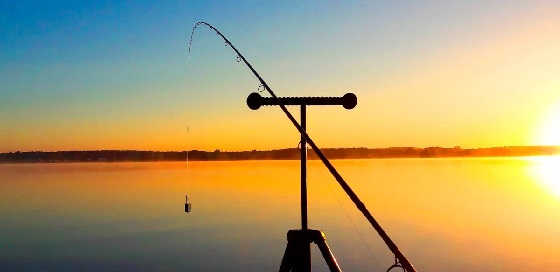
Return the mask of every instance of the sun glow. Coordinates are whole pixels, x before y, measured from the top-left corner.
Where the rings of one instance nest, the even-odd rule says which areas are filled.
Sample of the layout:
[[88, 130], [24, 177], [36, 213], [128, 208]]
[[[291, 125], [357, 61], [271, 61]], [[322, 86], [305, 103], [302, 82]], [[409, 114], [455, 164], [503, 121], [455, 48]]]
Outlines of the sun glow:
[[556, 195], [560, 196], [560, 156], [553, 156], [549, 157], [538, 157], [531, 159], [534, 163], [532, 170], [533, 174], [538, 181], [545, 186], [549, 190]]
[[560, 145], [560, 103], [559, 103], [551, 109], [546, 118], [542, 124], [537, 137], [538, 145]]

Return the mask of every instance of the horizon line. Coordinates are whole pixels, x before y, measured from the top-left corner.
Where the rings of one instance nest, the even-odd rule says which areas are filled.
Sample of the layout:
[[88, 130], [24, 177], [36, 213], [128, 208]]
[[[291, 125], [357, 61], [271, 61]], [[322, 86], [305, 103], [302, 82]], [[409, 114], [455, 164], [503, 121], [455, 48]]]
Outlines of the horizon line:
[[[15, 151], [7, 151], [0, 152], [0, 154], [19, 153], [41, 152], [45, 153], [54, 152], [80, 152], [103, 151], [129, 151], [152, 152], [190, 152], [194, 151], [205, 152], [254, 152], [252, 151], [261, 152], [281, 150], [299, 149], [294, 147], [286, 147], [284, 148], [260, 149], [234, 150], [224, 150], [217, 148], [213, 150], [195, 149], [185, 150], [160, 150], [138, 149], [73, 149], [49, 151], [41, 150], [31, 150], [23, 151], [19, 150]], [[362, 146], [350, 147], [324, 147], [320, 149], [382, 149], [403, 148], [426, 149], [431, 148], [454, 149], [470, 150], [479, 149], [508, 148], [560, 148], [560, 145], [514, 145], [492, 146], [468, 147], [462, 147], [458, 145], [453, 146], [427, 146], [423, 147], [417, 146], [397, 146], [375, 147], [366, 147]]]

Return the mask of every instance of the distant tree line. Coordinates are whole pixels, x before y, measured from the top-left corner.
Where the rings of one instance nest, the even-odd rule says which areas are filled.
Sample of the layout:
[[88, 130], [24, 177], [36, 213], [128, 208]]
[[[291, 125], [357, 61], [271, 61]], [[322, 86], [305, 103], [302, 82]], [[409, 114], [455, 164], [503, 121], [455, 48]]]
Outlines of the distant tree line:
[[[531, 156], [560, 154], [560, 148], [553, 146], [513, 146], [511, 147], [500, 147], [465, 149], [458, 147], [449, 148], [437, 147], [418, 148], [414, 147], [366, 148], [329, 148], [323, 149], [324, 154], [330, 159], [381, 158], [444, 157], [473, 157], [496, 156]], [[94, 151], [67, 151], [45, 152], [39, 151], [0, 153], [0, 162], [105, 162], [128, 161], [185, 161], [187, 156], [187, 151], [147, 151], [125, 150], [96, 150]], [[223, 152], [219, 150], [211, 151], [203, 151], [195, 150], [189, 151], [188, 158], [193, 161], [234, 160], [286, 160], [299, 159], [299, 150], [294, 148], [263, 151], [256, 151]], [[316, 153], [309, 149], [309, 159], [317, 159]]]

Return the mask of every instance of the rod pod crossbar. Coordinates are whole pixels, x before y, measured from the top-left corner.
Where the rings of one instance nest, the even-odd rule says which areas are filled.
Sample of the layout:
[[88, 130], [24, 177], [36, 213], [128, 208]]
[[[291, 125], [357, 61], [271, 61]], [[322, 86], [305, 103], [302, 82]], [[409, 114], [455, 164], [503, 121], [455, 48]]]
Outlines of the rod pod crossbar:
[[[305, 131], [283, 104], [277, 104], [286, 116], [306, 140], [319, 158], [358, 209], [377, 232], [390, 250], [401, 264], [407, 272], [416, 272], [413, 266], [404, 255], [365, 206], [351, 188], [326, 157], [320, 149]], [[204, 21], [198, 21], [193, 28], [190, 41], [192, 42], [192, 36], [195, 30], [198, 26], [203, 25], [208, 27], [224, 40], [224, 41], [236, 54], [258, 80], [264, 89], [270, 94], [273, 99], [279, 99], [276, 95], [264, 80], [246, 59], [237, 49], [218, 29]], [[190, 50], [190, 42], [189, 44], [189, 52]]]
[[353, 108], [357, 105], [357, 99], [356, 95], [352, 93], [348, 93], [341, 97], [279, 97], [275, 99], [268, 97], [262, 97], [259, 93], [253, 92], [248, 96], [247, 100], [247, 104], [251, 109], [256, 110], [262, 106], [285, 105], [342, 105], [344, 108], [349, 110]]

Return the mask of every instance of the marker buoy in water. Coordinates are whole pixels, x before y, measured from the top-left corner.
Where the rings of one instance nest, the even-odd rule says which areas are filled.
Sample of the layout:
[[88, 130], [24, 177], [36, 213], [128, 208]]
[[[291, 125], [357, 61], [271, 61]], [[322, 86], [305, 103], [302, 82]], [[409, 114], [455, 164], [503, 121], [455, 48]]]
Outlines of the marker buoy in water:
[[191, 212], [191, 204], [188, 199], [188, 195], [186, 195], [185, 198], [185, 213], [187, 213]]

